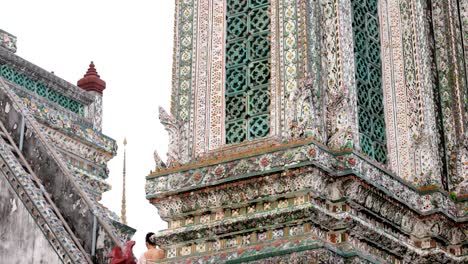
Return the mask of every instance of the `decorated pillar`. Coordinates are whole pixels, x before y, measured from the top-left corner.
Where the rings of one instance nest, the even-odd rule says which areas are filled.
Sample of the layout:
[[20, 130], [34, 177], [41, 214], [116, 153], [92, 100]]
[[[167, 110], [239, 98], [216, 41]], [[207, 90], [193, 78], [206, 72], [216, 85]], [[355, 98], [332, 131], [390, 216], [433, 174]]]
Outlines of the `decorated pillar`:
[[82, 79], [78, 80], [77, 86], [87, 91], [94, 96], [94, 102], [88, 108], [88, 117], [93, 120], [93, 128], [99, 131], [103, 130], [102, 129], [102, 123], [103, 101], [103, 92], [106, 87], [106, 83], [101, 79], [96, 70], [93, 62], [91, 62], [88, 70]]

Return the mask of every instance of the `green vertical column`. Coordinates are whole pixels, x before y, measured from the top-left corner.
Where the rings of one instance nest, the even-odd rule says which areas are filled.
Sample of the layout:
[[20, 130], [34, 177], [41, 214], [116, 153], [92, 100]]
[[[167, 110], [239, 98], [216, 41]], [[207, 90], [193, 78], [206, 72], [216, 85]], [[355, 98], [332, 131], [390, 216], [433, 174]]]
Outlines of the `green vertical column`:
[[358, 100], [357, 105], [358, 109], [360, 140], [361, 148], [364, 153], [379, 162], [386, 163], [387, 159], [387, 154], [385, 124], [383, 99], [382, 78], [381, 51], [379, 29], [378, 0], [361, 0], [359, 1], [352, 1], [353, 11], [353, 24], [355, 63], [355, 75], [357, 88]]
[[226, 113], [226, 143], [230, 144], [267, 136], [270, 131], [270, 8], [270, 0], [227, 0], [226, 64], [226, 85], [225, 89]]

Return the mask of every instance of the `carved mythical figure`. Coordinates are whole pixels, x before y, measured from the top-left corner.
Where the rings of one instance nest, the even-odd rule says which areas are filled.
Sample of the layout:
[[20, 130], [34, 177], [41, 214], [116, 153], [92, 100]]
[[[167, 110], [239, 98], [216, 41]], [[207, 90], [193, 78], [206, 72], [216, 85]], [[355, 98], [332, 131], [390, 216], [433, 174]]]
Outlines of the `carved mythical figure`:
[[162, 161], [156, 149], [154, 152], [155, 169], [155, 171], [158, 171], [166, 168], [166, 164]]
[[347, 115], [344, 109], [349, 109], [348, 103], [345, 99], [345, 95], [339, 94], [332, 98], [329, 102], [327, 108], [327, 124], [328, 138], [326, 144], [328, 147], [335, 149], [352, 148], [352, 132], [347, 120]]
[[180, 126], [176, 119], [169, 114], [161, 107], [159, 107], [159, 118], [161, 123], [165, 128], [168, 132], [169, 140], [169, 147], [167, 155], [167, 167], [173, 167], [179, 163], [179, 144], [180, 130]]
[[122, 252], [122, 250], [120, 246], [118, 246], [114, 247], [112, 251], [107, 255], [107, 257], [112, 259], [110, 263], [113, 264], [137, 264], [136, 259], [133, 253], [133, 246], [135, 245], [135, 241], [128, 241], [126, 243], [124, 252]]
[[294, 139], [312, 136], [318, 140], [322, 140], [322, 131], [321, 112], [322, 104], [319, 100], [320, 95], [319, 87], [314, 86], [314, 81], [307, 73], [296, 92], [290, 94], [289, 100], [295, 102], [295, 108], [293, 121], [291, 122], [290, 129], [290, 137]]

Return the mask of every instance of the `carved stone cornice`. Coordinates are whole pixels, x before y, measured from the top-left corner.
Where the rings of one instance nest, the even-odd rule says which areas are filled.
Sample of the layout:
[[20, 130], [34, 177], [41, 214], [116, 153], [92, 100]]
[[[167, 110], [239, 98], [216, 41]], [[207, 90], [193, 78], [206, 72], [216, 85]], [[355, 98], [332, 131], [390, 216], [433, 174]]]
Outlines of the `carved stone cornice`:
[[[230, 183], [214, 187], [208, 187], [195, 192], [182, 194], [168, 198], [153, 199], [152, 201], [158, 209], [160, 216], [167, 221], [187, 218], [232, 209], [259, 205], [293, 197], [307, 196], [306, 200], [316, 197], [315, 201], [322, 200], [331, 205], [335, 200], [356, 208], [356, 212], [366, 212], [370, 217], [365, 221], [379, 221], [396, 230], [395, 234], [411, 235], [416, 238], [432, 237], [443, 240], [448, 244], [457, 244], [465, 240], [468, 236], [465, 221], [458, 222], [436, 211], [422, 215], [399, 201], [385, 195], [378, 189], [371, 186], [354, 176], [339, 178], [334, 178], [315, 167], [294, 169], [282, 174], [277, 173], [262, 177]], [[418, 200], [423, 205], [427, 204], [429, 200]]]
[[[158, 233], [158, 243], [168, 248], [203, 244], [207, 237], [211, 241], [219, 240], [233, 235], [240, 237], [250, 236], [249, 233], [260, 233], [267, 229], [272, 230], [279, 228], [285, 231], [299, 224], [310, 223], [308, 229], [313, 229], [318, 238], [327, 243], [336, 243], [337, 239], [342, 242], [347, 242], [346, 235], [339, 235], [344, 233], [364, 243], [369, 243], [385, 251], [394, 256], [405, 257], [417, 256], [419, 258], [440, 259], [458, 262], [463, 261], [464, 257], [457, 257], [447, 253], [447, 247], [441, 244], [433, 242], [429, 248], [414, 243], [413, 237], [398, 232], [392, 233], [382, 224], [372, 219], [366, 219], [359, 215], [356, 210], [337, 211], [332, 207], [327, 208], [327, 203], [308, 203], [298, 206], [275, 210], [268, 212], [241, 216], [212, 223], [196, 224], [191, 226], [162, 231]], [[332, 228], [339, 223], [344, 223], [338, 228]]]
[[[467, 205], [467, 201], [461, 200], [454, 201], [447, 193], [439, 189], [430, 187], [418, 188], [404, 181], [381, 166], [369, 160], [361, 154], [352, 151], [334, 152], [322, 145], [312, 140], [304, 140], [283, 145], [272, 147], [268, 150], [262, 149], [252, 153], [242, 153], [235, 156], [211, 160], [164, 170], [147, 176], [146, 191], [148, 199], [158, 199], [179, 194], [192, 192], [198, 189], [251, 178], [273, 173], [285, 172], [291, 169], [310, 166], [318, 167], [332, 177], [337, 178], [352, 175], [358, 178], [389, 196], [408, 206], [420, 214], [430, 214], [436, 212], [440, 212], [457, 221], [466, 221], [467, 217], [464, 209]], [[427, 201], [423, 205], [420, 200]]]

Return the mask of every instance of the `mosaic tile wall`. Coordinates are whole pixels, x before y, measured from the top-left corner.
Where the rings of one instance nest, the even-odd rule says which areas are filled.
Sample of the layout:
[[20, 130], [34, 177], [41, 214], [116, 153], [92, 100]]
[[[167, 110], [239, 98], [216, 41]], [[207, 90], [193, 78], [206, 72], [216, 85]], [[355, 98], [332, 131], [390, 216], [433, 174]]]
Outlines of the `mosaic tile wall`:
[[[270, 109], [270, 135], [264, 140], [274, 142], [282, 142], [311, 136], [334, 149], [354, 148], [384, 164], [387, 168], [406, 180], [421, 186], [434, 185], [454, 190], [464, 181], [463, 162], [456, 162], [467, 157], [462, 148], [465, 137], [466, 122], [461, 109], [451, 115], [437, 117], [439, 103], [441, 104], [440, 113], [447, 115], [449, 110], [444, 110], [444, 102], [451, 99], [450, 94], [459, 94], [458, 105], [462, 107], [462, 99], [466, 94], [466, 79], [463, 71], [455, 69], [454, 73], [461, 73], [452, 86], [441, 72], [435, 80], [432, 73], [433, 66], [444, 69], [444, 45], [437, 35], [448, 36], [452, 20], [454, 29], [461, 26], [445, 10], [451, 6], [441, 5], [427, 6], [424, 1], [388, 1], [378, 4], [373, 2], [374, 20], [380, 20], [382, 25], [375, 24], [371, 32], [381, 31], [378, 37], [382, 47], [380, 51], [376, 49], [373, 58], [382, 60], [382, 67], [383, 109], [379, 108], [381, 117], [375, 126], [380, 141], [378, 150], [372, 150], [360, 134], [359, 123], [367, 123], [358, 112], [358, 106], [365, 96], [359, 90], [361, 81], [355, 81], [356, 65], [352, 24], [353, 14], [352, 1], [308, 0], [287, 0], [277, 2], [271, 0], [271, 48]], [[180, 164], [185, 164], [197, 159], [202, 159], [222, 149], [241, 147], [247, 144], [225, 144], [227, 138], [225, 122], [230, 119], [229, 109], [239, 109], [224, 101], [226, 83], [224, 55], [227, 47], [224, 33], [229, 25], [226, 16], [227, 5], [224, 1], [216, 0], [184, 1], [177, 3], [176, 28], [179, 35], [176, 40], [174, 87], [171, 112], [174, 126], [168, 130], [174, 144], [170, 144], [170, 156]], [[446, 99], [438, 100], [444, 89], [439, 83], [447, 83], [451, 90]], [[463, 57], [449, 57], [458, 63], [457, 69], [461, 69]], [[421, 18], [433, 12], [433, 23]], [[452, 39], [457, 43], [461, 43], [460, 34]], [[435, 23], [446, 23], [438, 26], [434, 32]], [[430, 37], [432, 30], [435, 35], [434, 40]], [[454, 50], [456, 56], [461, 52]]]
[[[177, 8], [176, 25], [187, 23], [181, 16], [190, 14], [193, 25], [191, 53], [190, 102], [179, 105], [182, 91], [174, 85], [171, 116], [162, 109], [161, 120], [170, 133], [169, 163], [147, 176], [146, 197], [157, 207], [159, 215], [169, 223], [169, 229], [158, 232], [158, 240], [168, 251], [166, 263], [199, 262], [239, 263], [243, 261], [297, 260], [322, 247], [333, 253], [324, 257], [342, 263], [411, 263], [415, 261], [463, 263], [467, 259], [466, 207], [468, 196], [468, 162], [467, 113], [466, 44], [467, 5], [456, 0], [427, 1], [423, 0], [244, 0], [201, 0], [191, 2], [180, 0]], [[244, 133], [233, 133], [227, 124], [244, 113], [240, 96], [233, 107], [230, 70], [233, 62], [248, 60], [248, 45], [237, 45], [229, 37], [230, 4], [241, 8], [259, 2], [270, 5], [270, 94], [269, 99], [270, 133], [262, 138], [250, 138]], [[182, 31], [177, 31], [175, 69], [182, 69], [186, 63], [178, 56], [189, 49], [182, 48]], [[322, 227], [322, 236], [310, 235], [315, 223]], [[180, 119], [174, 109], [190, 113], [185, 120]], [[174, 75], [175, 84], [189, 79]], [[272, 247], [265, 247], [259, 242], [267, 239]], [[248, 24], [237, 23], [236, 32]], [[236, 81], [241, 82], [247, 78], [237, 74]], [[276, 247], [282, 256], [271, 255]], [[295, 236], [304, 233], [304, 243]]]

